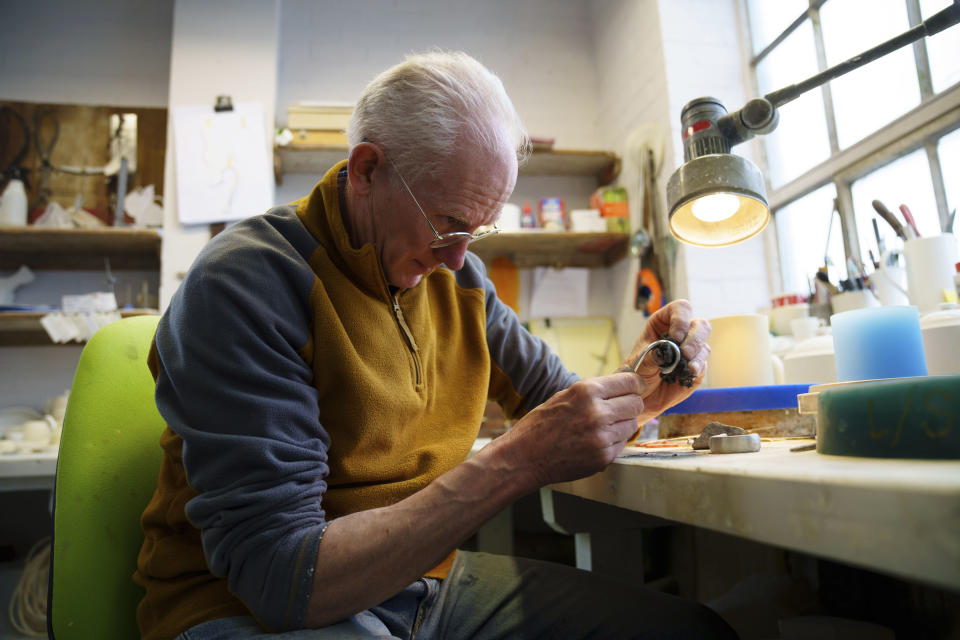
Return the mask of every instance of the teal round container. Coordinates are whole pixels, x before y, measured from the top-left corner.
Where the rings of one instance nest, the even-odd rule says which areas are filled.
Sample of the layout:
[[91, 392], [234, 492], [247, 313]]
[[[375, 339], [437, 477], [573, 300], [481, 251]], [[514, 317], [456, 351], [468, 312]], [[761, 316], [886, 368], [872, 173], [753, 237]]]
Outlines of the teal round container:
[[821, 391], [818, 396], [817, 452], [825, 454], [885, 458], [960, 459], [960, 375], [929, 376], [843, 385]]
[[831, 322], [837, 370], [837, 378], [839, 382], [922, 376], [928, 375], [918, 311], [914, 306], [883, 306], [852, 310], [832, 315]]

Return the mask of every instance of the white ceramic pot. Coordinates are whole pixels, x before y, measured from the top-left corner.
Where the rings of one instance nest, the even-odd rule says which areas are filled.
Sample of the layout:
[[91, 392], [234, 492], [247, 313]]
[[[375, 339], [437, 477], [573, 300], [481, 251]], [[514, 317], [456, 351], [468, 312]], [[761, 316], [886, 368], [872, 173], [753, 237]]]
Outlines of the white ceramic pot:
[[809, 304], [803, 303], [790, 304], [772, 308], [770, 312], [770, 321], [771, 329], [776, 336], [792, 335], [791, 320], [804, 317], [809, 316]]
[[837, 378], [833, 340], [832, 335], [817, 335], [800, 342], [783, 356], [784, 384], [816, 384], [836, 382]]
[[772, 353], [772, 338], [769, 332], [769, 319], [763, 314], [745, 314], [710, 318], [711, 332], [709, 344], [712, 349], [707, 361], [706, 387], [712, 388], [752, 386], [764, 386], [782, 383], [782, 361]]
[[920, 323], [928, 372], [929, 375], [939, 375], [960, 374], [960, 308], [955, 304], [944, 303], [940, 309], [923, 315], [920, 319]]

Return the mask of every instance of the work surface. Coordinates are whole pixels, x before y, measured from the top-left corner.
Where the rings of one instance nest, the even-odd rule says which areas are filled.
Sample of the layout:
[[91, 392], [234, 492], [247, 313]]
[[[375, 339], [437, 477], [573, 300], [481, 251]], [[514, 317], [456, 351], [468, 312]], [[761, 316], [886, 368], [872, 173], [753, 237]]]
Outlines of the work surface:
[[57, 459], [57, 453], [47, 452], [43, 453], [15, 454], [6, 454], [0, 455], [0, 492], [37, 489], [49, 489], [53, 488]]
[[672, 520], [881, 571], [960, 591], [960, 461], [894, 460], [828, 456], [813, 451], [791, 452], [791, 448], [814, 441], [810, 440], [765, 441], [759, 453], [717, 454], [685, 448], [672, 449], [631, 447], [603, 472], [577, 481], [552, 485], [554, 490]]

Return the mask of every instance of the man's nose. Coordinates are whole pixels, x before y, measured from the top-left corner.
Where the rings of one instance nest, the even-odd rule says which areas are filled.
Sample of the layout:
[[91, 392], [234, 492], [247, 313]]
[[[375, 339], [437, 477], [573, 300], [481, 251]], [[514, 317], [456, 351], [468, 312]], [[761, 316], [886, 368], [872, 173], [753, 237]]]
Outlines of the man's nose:
[[465, 260], [465, 256], [468, 246], [468, 242], [458, 242], [458, 243], [445, 247], [434, 249], [434, 255], [445, 265], [450, 269], [455, 271], [461, 269]]

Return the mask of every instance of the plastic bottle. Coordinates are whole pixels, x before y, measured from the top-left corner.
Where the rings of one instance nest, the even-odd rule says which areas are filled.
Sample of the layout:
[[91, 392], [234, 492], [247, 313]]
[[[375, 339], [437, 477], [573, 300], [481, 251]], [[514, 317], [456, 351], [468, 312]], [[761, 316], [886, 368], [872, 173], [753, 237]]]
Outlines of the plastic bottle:
[[960, 298], [960, 262], [955, 264], [954, 284], [957, 292], [958, 298]]
[[525, 201], [521, 214], [521, 228], [533, 228], [537, 227], [537, 221], [530, 202], [529, 201]]
[[0, 200], [0, 227], [18, 227], [27, 225], [27, 197], [23, 182], [16, 178], [10, 180]]

